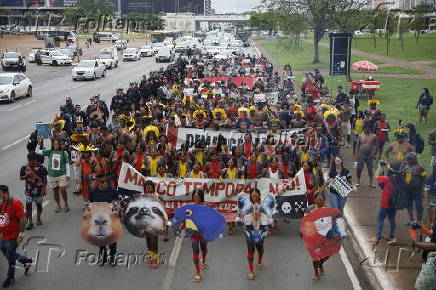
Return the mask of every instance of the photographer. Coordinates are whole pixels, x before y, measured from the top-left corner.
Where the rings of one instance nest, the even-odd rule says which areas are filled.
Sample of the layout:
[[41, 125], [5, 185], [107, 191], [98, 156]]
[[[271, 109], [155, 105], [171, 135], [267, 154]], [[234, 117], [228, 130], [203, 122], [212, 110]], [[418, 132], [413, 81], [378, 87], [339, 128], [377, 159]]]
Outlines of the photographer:
[[385, 161], [381, 161], [375, 173], [376, 182], [378, 183], [382, 190], [381, 200], [379, 206], [380, 206], [377, 218], [376, 229], [377, 229], [375, 238], [367, 240], [372, 243], [377, 243], [381, 240], [382, 236], [383, 228], [384, 224], [384, 220], [388, 217], [390, 224], [390, 233], [388, 239], [391, 242], [395, 242], [396, 222], [396, 208], [392, 205], [390, 201], [395, 188], [396, 187], [401, 185], [404, 183], [403, 179], [403, 175], [401, 171], [401, 163], [393, 163], [389, 165]]

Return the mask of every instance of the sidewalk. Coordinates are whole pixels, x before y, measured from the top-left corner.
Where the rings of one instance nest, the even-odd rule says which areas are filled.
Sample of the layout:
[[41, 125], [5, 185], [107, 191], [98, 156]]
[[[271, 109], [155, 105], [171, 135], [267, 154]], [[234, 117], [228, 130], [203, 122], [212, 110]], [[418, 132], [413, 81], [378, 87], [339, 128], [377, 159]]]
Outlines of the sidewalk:
[[[361, 185], [358, 191], [350, 194], [345, 207], [344, 214], [348, 224], [348, 229], [350, 233], [350, 241], [354, 248], [344, 247], [349, 255], [356, 255], [359, 261], [355, 261], [353, 267], [356, 273], [362, 270], [367, 274], [374, 289], [414, 289], [414, 284], [417, 276], [421, 268], [421, 253], [417, 252], [413, 256], [409, 257], [412, 251], [409, 233], [409, 227], [404, 225], [408, 220], [407, 212], [403, 210], [397, 212], [397, 243], [391, 246], [387, 245], [385, 240], [380, 241], [377, 246], [366, 241], [375, 236], [376, 228], [376, 220], [378, 212], [381, 193], [381, 188], [373, 189], [369, 187], [369, 180], [365, 168], [362, 174]], [[345, 163], [345, 167], [349, 169], [353, 172], [353, 181], [356, 182], [356, 173], [353, 166], [352, 150], [347, 148], [341, 148], [343, 158]], [[265, 49], [256, 41], [256, 48], [265, 56], [272, 61], [274, 67], [277, 71], [282, 72], [283, 68], [276, 63]], [[386, 219], [384, 231], [386, 237], [389, 230], [389, 224]], [[424, 76], [414, 74], [415, 78]], [[374, 173], [377, 165], [374, 161]], [[353, 250], [356, 253], [348, 253]], [[328, 192], [326, 196], [328, 200]]]

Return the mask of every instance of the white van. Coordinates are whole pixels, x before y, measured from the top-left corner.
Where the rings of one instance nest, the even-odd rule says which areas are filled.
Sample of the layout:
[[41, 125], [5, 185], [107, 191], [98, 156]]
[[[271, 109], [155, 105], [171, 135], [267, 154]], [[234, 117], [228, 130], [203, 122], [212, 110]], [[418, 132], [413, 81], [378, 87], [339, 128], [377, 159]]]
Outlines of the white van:
[[113, 33], [109, 32], [97, 32], [96, 35], [100, 41], [110, 41], [112, 42], [118, 39]]
[[117, 49], [114, 47], [110, 47], [112, 48], [105, 48], [101, 49], [99, 56], [96, 59], [100, 61], [104, 64], [106, 68], [111, 69], [115, 67], [118, 67], [118, 56]]

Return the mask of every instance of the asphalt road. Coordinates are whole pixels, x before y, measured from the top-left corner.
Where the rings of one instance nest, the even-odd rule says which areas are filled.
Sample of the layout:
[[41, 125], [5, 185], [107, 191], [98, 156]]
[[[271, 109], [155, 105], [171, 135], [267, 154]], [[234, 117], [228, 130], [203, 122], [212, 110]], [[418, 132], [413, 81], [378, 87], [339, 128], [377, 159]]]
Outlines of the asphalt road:
[[[160, 269], [154, 270], [142, 262], [130, 266], [104, 267], [93, 265], [92, 254], [87, 259], [83, 259], [88, 253], [97, 253], [98, 249], [89, 245], [82, 240], [78, 232], [83, 204], [82, 198], [73, 196], [69, 187], [70, 213], [55, 213], [50, 190], [46, 198], [43, 216], [44, 225], [36, 227], [27, 233], [28, 242], [20, 246], [20, 253], [24, 249], [29, 257], [39, 257], [33, 273], [25, 278], [21, 269], [17, 269], [15, 289], [163, 289], [169, 284], [171, 289], [298, 289], [354, 289], [345, 267], [339, 255], [332, 257], [325, 265], [326, 275], [317, 282], [312, 281], [312, 263], [298, 234], [299, 228], [298, 220], [287, 224], [282, 222], [271, 237], [266, 239], [264, 261], [266, 268], [263, 272], [257, 271], [255, 281], [247, 281], [246, 247], [241, 228], [237, 228], [234, 236], [226, 236], [209, 245], [208, 269], [203, 272], [203, 281], [199, 284], [193, 284], [194, 267], [192, 261], [192, 252], [189, 239], [184, 241], [173, 276], [167, 263], [174, 244], [174, 236], [167, 243], [160, 241], [160, 250], [163, 264]], [[143, 59], [139, 62], [121, 63], [119, 68], [109, 71], [106, 78], [83, 82], [72, 82], [69, 73], [70, 68], [55, 68], [59, 71], [50, 74], [43, 68], [39, 73], [31, 71], [35, 78], [49, 77], [34, 86], [34, 96], [30, 99], [20, 99], [14, 104], [0, 104], [0, 183], [8, 184], [14, 196], [23, 200], [23, 184], [18, 177], [19, 168], [25, 163], [25, 143], [36, 122], [52, 120], [67, 96], [73, 97], [73, 103], [88, 104], [89, 97], [99, 93], [108, 103], [116, 88], [126, 86], [129, 81], [140, 79], [143, 74], [156, 69], [163, 64], [156, 64], [153, 59]], [[118, 244], [118, 252], [133, 256], [145, 253], [145, 240], [134, 237], [126, 232]], [[0, 280], [4, 281], [7, 267], [4, 257], [0, 254]]]

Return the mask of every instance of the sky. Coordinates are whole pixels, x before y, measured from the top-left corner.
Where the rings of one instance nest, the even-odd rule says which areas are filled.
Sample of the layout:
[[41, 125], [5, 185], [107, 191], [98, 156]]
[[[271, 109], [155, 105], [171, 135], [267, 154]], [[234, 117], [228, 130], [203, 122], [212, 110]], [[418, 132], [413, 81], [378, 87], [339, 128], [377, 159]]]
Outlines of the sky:
[[260, 2], [260, 0], [211, 0], [212, 4], [212, 8], [215, 9], [216, 13], [240, 13], [251, 10], [256, 6], [258, 6]]

